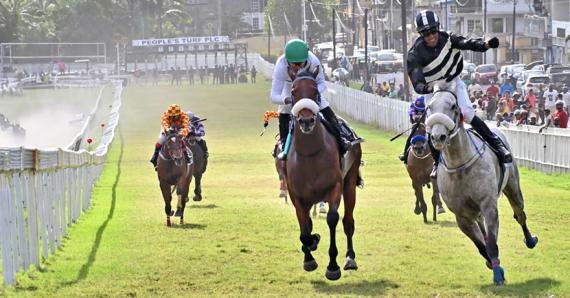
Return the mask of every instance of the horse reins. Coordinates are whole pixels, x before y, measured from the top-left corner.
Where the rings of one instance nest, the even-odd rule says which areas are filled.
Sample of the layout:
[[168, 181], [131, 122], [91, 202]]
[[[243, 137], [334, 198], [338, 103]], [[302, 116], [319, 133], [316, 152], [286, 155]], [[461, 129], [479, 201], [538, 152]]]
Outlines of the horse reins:
[[[460, 123], [460, 118], [461, 114], [457, 95], [453, 92], [449, 90], [441, 89], [437, 90], [432, 94], [434, 95], [441, 92], [445, 92], [449, 93], [454, 96], [456, 108], [455, 112], [454, 119], [452, 119], [454, 123], [454, 126], [449, 135], [449, 141], [453, 138], [458, 134], [459, 130], [458, 130]], [[427, 108], [428, 110], [429, 108], [429, 104]]]

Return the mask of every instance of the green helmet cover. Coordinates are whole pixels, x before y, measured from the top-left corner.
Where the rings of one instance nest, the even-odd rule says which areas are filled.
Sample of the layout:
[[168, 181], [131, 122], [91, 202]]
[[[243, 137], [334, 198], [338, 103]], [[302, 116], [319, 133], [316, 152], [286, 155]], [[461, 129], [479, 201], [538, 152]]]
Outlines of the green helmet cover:
[[299, 39], [293, 39], [286, 43], [285, 50], [285, 54], [286, 60], [290, 63], [298, 63], [307, 61], [308, 57], [308, 48], [307, 44], [303, 41]]

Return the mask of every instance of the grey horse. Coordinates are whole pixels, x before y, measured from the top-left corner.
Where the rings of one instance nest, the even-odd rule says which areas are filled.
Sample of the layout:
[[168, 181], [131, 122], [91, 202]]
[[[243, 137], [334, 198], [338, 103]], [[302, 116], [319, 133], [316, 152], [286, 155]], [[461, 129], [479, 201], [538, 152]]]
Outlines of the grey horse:
[[[514, 212], [514, 217], [521, 226], [524, 234], [526, 246], [531, 249], [535, 247], [538, 242], [538, 238], [530, 233], [526, 223], [526, 215], [524, 211], [524, 201], [520, 186], [518, 169], [515, 162], [504, 167], [499, 162], [494, 152], [477, 136], [463, 127], [461, 113], [455, 91], [454, 83], [439, 83], [428, 106], [430, 115], [426, 122], [428, 130], [431, 134], [430, 140], [435, 148], [442, 151], [442, 159], [438, 168], [437, 179], [438, 187], [447, 206], [456, 216], [457, 223], [462, 232], [473, 241], [480, 253], [485, 259], [489, 268], [493, 270], [493, 277], [495, 285], [503, 285], [505, 280], [504, 270], [500, 265], [497, 241], [499, 224], [497, 203], [500, 192], [505, 194]], [[505, 135], [498, 129], [491, 129], [505, 144], [509, 148]]]

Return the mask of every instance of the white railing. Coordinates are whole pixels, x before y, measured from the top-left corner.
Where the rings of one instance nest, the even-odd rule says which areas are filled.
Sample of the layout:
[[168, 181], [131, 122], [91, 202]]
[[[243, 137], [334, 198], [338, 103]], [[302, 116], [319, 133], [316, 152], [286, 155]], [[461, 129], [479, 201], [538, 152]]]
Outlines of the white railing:
[[[570, 148], [570, 129], [549, 128], [542, 133], [538, 132], [539, 127], [533, 126], [514, 126], [501, 128], [509, 140], [515, 159], [522, 165], [550, 174], [570, 174], [570, 154], [566, 148]], [[335, 110], [349, 116], [353, 119], [368, 124], [396, 133], [403, 131], [410, 126], [407, 112], [409, 103], [394, 99], [386, 98], [343, 86], [327, 82], [329, 91], [326, 95], [328, 100]], [[258, 70], [267, 77], [271, 78], [273, 65], [264, 60], [258, 55], [251, 55]], [[494, 122], [487, 121], [490, 126], [494, 125]]]
[[61, 248], [63, 238], [67, 236], [67, 228], [77, 221], [80, 215], [89, 208], [92, 189], [102, 170], [108, 149], [114, 138], [115, 130], [118, 124], [121, 101], [122, 86], [120, 82], [111, 83], [115, 89], [113, 102], [107, 126], [99, 146], [93, 153], [84, 150], [74, 151], [63, 149], [42, 150], [23, 148], [0, 148], [0, 244], [2, 256], [2, 264], [3, 284], [14, 285], [16, 273], [33, 265], [40, 265], [41, 257], [47, 259], [57, 248]]

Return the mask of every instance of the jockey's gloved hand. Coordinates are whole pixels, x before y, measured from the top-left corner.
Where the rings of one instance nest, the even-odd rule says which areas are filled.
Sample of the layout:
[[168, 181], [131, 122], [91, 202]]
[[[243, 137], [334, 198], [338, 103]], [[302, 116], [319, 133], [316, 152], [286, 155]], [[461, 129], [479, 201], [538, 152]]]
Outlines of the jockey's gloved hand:
[[265, 129], [268, 125], [268, 122], [264, 122], [263, 126]]
[[488, 44], [490, 48], [498, 48], [499, 46], [499, 41], [497, 37], [495, 37], [491, 38], [491, 39], [487, 41], [487, 45]]

